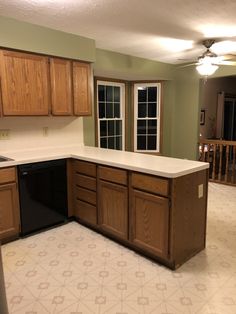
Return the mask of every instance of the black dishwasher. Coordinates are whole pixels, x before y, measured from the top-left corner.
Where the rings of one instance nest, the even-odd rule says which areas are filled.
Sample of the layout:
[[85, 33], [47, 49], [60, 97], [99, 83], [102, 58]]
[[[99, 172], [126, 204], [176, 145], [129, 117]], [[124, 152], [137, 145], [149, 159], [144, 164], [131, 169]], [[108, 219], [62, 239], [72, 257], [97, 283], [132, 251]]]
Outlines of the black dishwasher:
[[68, 216], [67, 201], [67, 188], [66, 165], [66, 159], [56, 160], [52, 161], [40, 162], [18, 166], [19, 189], [20, 197], [21, 228], [21, 235], [27, 235], [31, 233], [66, 221]]

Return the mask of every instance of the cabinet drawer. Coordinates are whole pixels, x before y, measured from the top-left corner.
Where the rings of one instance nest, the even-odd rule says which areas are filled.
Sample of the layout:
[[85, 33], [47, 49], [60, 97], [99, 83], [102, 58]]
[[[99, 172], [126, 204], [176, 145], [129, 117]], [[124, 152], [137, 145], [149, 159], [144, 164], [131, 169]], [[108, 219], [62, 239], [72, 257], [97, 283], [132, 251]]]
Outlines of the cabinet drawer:
[[169, 183], [168, 179], [143, 174], [139, 173], [132, 173], [132, 177], [131, 181], [132, 183], [132, 187], [142, 190], [161, 195], [166, 196], [170, 195], [169, 194]]
[[75, 197], [78, 199], [94, 205], [96, 205], [96, 192], [92, 191], [79, 187], [75, 187]]
[[77, 186], [88, 189], [94, 191], [96, 191], [96, 179], [88, 176], [82, 175], [77, 173], [75, 174], [74, 175], [74, 182]]
[[92, 163], [83, 161], [74, 161], [73, 166], [73, 168], [74, 172], [78, 172], [78, 173], [87, 175], [92, 177], [96, 177], [96, 165]]
[[115, 168], [100, 166], [98, 168], [98, 174], [99, 178], [103, 180], [120, 184], [125, 185], [127, 185], [127, 171]]
[[75, 216], [80, 219], [92, 224], [97, 224], [97, 216], [96, 207], [92, 205], [82, 201], [78, 200], [76, 200], [75, 205]]
[[9, 167], [11, 168], [4, 168], [0, 169], [0, 184], [5, 183], [11, 182], [15, 182], [16, 180], [16, 175], [15, 168], [13, 167]]

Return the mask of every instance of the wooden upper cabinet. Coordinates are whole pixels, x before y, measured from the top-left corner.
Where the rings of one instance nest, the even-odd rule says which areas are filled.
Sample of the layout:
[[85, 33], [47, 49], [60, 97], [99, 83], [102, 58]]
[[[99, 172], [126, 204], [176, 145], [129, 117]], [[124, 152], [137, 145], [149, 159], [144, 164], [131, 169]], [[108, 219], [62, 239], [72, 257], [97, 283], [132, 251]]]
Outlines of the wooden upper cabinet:
[[91, 98], [91, 69], [90, 64], [86, 63], [78, 62], [73, 62], [73, 79], [74, 101], [74, 114], [80, 116], [92, 115]]
[[50, 75], [51, 89], [52, 111], [52, 115], [73, 115], [73, 107], [72, 84], [72, 64], [70, 60], [61, 59], [57, 58], [50, 58]]
[[2, 102], [2, 107], [3, 115], [7, 116], [22, 115], [48, 115], [49, 111], [49, 86], [48, 63], [48, 57], [31, 54], [4, 50], [0, 50], [0, 66], [1, 80]]

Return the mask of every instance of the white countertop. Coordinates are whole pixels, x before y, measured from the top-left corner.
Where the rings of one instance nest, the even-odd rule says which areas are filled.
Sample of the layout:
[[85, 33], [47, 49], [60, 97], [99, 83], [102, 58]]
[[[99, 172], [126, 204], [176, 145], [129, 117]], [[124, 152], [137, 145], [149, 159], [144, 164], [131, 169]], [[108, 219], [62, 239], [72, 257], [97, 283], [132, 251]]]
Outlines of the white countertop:
[[17, 165], [36, 162], [66, 158], [73, 158], [121, 168], [155, 175], [170, 178], [174, 178], [209, 168], [209, 163], [173, 158], [158, 156], [129, 152], [85, 146], [67, 146], [65, 147], [44, 148], [31, 150], [24, 150], [12, 152], [7, 152], [0, 155], [13, 159], [13, 161], [8, 161], [0, 162], [0, 167], [16, 166]]

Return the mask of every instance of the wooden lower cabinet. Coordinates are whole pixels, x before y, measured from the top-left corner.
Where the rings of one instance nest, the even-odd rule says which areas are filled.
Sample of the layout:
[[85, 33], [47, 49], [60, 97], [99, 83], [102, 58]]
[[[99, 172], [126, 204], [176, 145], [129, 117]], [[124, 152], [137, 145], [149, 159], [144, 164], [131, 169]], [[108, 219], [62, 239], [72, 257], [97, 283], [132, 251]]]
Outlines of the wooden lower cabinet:
[[3, 240], [12, 237], [17, 236], [19, 233], [20, 220], [19, 219], [19, 210], [18, 195], [16, 185], [16, 183], [12, 183], [8, 184], [0, 185], [0, 240]]
[[169, 220], [169, 203], [168, 199], [147, 193], [135, 190], [133, 190], [132, 193], [131, 203], [130, 224], [130, 240], [137, 246], [151, 253], [163, 258], [168, 258]]
[[71, 217], [73, 216], [80, 222], [93, 227], [97, 225], [97, 196], [96, 189], [97, 191], [96, 170], [96, 164], [88, 162], [77, 160], [69, 160], [67, 164], [68, 190], [69, 211]]
[[83, 221], [93, 225], [96, 225], [97, 223], [97, 210], [96, 206], [80, 200], [76, 200], [75, 203], [75, 216]]
[[[204, 170], [171, 179], [123, 169], [81, 161], [74, 161], [72, 166], [73, 170], [73, 211], [76, 218], [81, 222], [139, 252], [152, 258], [173, 269], [177, 268], [193, 256], [205, 248], [206, 234], [207, 199], [208, 171]], [[202, 184], [203, 190], [203, 195], [199, 197], [198, 190]]]
[[100, 180], [99, 187], [99, 222], [100, 228], [111, 234], [123, 239], [128, 239], [128, 191], [127, 187], [112, 183]]

